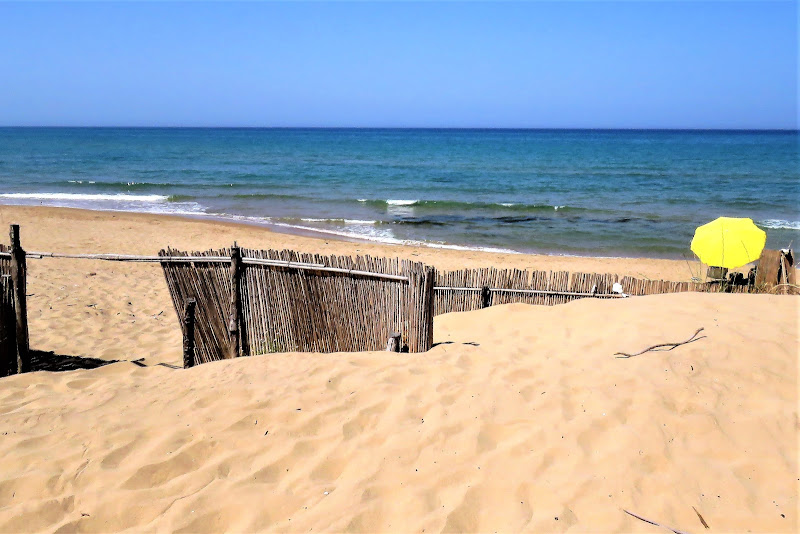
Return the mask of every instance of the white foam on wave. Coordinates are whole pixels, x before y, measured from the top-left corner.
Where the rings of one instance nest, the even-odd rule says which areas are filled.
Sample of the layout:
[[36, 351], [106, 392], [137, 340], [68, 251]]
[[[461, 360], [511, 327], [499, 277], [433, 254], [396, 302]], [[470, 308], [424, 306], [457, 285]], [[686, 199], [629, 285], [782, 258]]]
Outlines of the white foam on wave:
[[326, 219], [322, 218], [301, 218], [300, 220], [304, 222], [336, 223], [340, 223], [350, 225], [373, 225], [378, 223], [378, 221], [372, 220], [342, 219], [344, 218], [330, 218]]
[[68, 193], [1, 193], [0, 198], [27, 200], [41, 200], [46, 201], [50, 200], [73, 201], [107, 201], [130, 202], [166, 202], [169, 197], [161, 195], [138, 195], [119, 193], [121, 194], [90, 194]]
[[101, 211], [128, 212], [173, 215], [189, 215], [193, 216], [202, 215], [206, 215], [205, 210], [198, 204], [194, 202], [187, 202], [185, 203], [167, 203], [155, 205], [145, 206], [135, 209], [116, 208], [112, 207], [106, 208], [91, 208]]
[[386, 229], [380, 230], [373, 228], [368, 231], [356, 231], [340, 230], [328, 228], [322, 228], [315, 226], [300, 225], [280, 221], [270, 220], [265, 222], [273, 226], [306, 231], [349, 238], [389, 244], [402, 244], [402, 240], [394, 238], [390, 230]]
[[435, 248], [465, 251], [475, 251], [510, 254], [522, 254], [522, 252], [511, 249], [492, 247], [487, 247], [467, 246], [447, 244], [437, 243], [413, 242], [413, 244]]
[[272, 227], [291, 229], [326, 235], [330, 235], [352, 239], [383, 244], [413, 246], [464, 251], [476, 251], [513, 254], [523, 254], [520, 251], [502, 248], [459, 245], [452, 244], [401, 239], [394, 237], [390, 229], [373, 227], [369, 228], [361, 226], [358, 231], [330, 229], [304, 225], [294, 224], [274, 219], [270, 217], [261, 217], [225, 214], [211, 214], [204, 214], [215, 218], [250, 222], [260, 224], [265, 224]]
[[760, 225], [772, 229], [783, 229], [800, 230], [800, 221], [792, 221], [777, 219], [770, 219], [768, 220], [760, 221]]
[[[195, 202], [168, 202], [169, 197], [160, 195], [110, 194], [40, 193], [0, 193], [0, 199], [19, 200], [26, 204], [35, 202], [53, 206], [72, 207], [101, 211], [183, 215], [197, 217], [210, 217], [216, 219], [242, 221], [321, 234], [384, 244], [416, 246], [465, 251], [478, 251], [519, 254], [519, 251], [501, 248], [458, 245], [443, 243], [399, 239], [395, 237], [390, 229], [374, 220], [301, 218], [301, 221], [308, 223], [338, 223], [346, 225], [348, 229], [323, 228], [310, 224], [294, 224], [267, 217], [259, 217], [206, 212], [202, 206]], [[398, 206], [409, 206], [419, 201], [413, 200], [393, 200], [386, 203]]]
[[0, 193], [0, 203], [27, 205], [40, 205], [71, 208], [86, 209], [98, 211], [131, 212], [159, 214], [190, 215], [202, 215], [205, 211], [201, 205], [195, 202], [170, 202], [168, 196], [151, 194], [150, 195], [118, 193], [110, 194], [43, 193]]
[[419, 200], [414, 200], [394, 199], [385, 200], [387, 205], [398, 206], [407, 206], [414, 205], [420, 202]]

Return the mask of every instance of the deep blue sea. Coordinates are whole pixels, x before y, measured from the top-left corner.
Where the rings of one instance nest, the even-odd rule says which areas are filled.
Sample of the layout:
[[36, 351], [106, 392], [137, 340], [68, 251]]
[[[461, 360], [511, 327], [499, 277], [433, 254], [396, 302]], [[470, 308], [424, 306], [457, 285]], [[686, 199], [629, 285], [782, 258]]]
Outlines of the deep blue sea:
[[[308, 232], [388, 243], [423, 243], [431, 245], [559, 254], [690, 258], [689, 245], [695, 228], [719, 216], [750, 217], [767, 232], [770, 249], [800, 244], [800, 139], [797, 132], [724, 131], [491, 130], [294, 129], [0, 128], [0, 203], [42, 205], [173, 214], [241, 220], [285, 231]], [[209, 236], [209, 247], [222, 245]]]

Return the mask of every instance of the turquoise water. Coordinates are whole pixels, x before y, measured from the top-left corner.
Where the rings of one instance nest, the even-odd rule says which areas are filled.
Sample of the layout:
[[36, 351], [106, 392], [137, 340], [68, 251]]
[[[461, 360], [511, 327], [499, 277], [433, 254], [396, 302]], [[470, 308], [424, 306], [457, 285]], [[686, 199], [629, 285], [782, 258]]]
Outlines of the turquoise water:
[[771, 249], [800, 243], [798, 132], [510, 130], [250, 129], [0, 128], [0, 203], [45, 205], [176, 214], [242, 220], [279, 229], [391, 243], [420, 242], [432, 245], [564, 254], [679, 258], [689, 254], [688, 247], [695, 227], [719, 216], [750, 217], [766, 231]]

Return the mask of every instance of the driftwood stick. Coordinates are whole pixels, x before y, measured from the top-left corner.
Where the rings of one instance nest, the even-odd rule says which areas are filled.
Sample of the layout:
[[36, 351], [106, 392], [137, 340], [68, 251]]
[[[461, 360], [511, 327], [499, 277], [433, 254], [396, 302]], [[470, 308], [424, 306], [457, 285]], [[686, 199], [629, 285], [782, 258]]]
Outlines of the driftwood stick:
[[675, 343], [664, 343], [651, 346], [637, 353], [631, 354], [620, 352], [614, 353], [618, 359], [624, 359], [643, 354], [649, 351], [654, 351], [659, 348], [668, 347], [665, 351], [671, 351], [679, 346], [693, 342], [706, 337], [704, 336], [696, 337], [705, 328], [701, 327], [688, 339], [686, 341]]
[[623, 509], [624, 512], [629, 515], [644, 522], [648, 523], [652, 525], [666, 529], [676, 534], [689, 534], [684, 532], [665, 525], [660, 524], [656, 522], [645, 518], [631, 512], [627, 510]]
[[703, 517], [697, 510], [693, 505], [692, 508], [695, 512], [705, 529], [709, 529], [710, 528], [708, 524], [706, 522]]

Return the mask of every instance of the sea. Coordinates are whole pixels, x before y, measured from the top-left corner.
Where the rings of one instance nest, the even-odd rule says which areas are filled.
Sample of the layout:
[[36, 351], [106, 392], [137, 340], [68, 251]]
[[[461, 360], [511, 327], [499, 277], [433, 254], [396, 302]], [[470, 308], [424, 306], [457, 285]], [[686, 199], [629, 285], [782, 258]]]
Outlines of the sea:
[[[141, 212], [238, 221], [280, 231], [359, 241], [510, 252], [621, 257], [693, 258], [689, 247], [695, 228], [720, 216], [749, 217], [766, 232], [768, 249], [800, 245], [800, 138], [797, 131], [519, 130], [465, 129], [286, 129], [178, 128], [0, 128], [0, 204], [58, 206], [95, 210]], [[224, 245], [209, 235], [208, 247]]]

